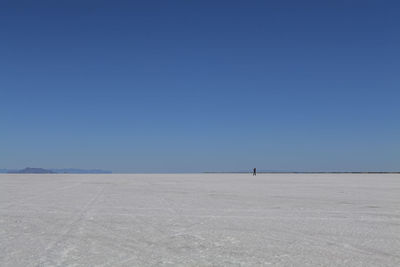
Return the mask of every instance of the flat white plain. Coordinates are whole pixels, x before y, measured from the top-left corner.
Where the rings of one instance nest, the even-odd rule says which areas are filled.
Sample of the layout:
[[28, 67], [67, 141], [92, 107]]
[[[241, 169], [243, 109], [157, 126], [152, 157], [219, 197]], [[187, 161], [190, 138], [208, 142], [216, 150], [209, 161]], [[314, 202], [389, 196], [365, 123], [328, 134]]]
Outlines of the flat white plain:
[[0, 266], [269, 266], [400, 266], [400, 174], [260, 174], [254, 177], [249, 174], [124, 174], [85, 175], [49, 174], [44, 175], [2, 174], [0, 178]]

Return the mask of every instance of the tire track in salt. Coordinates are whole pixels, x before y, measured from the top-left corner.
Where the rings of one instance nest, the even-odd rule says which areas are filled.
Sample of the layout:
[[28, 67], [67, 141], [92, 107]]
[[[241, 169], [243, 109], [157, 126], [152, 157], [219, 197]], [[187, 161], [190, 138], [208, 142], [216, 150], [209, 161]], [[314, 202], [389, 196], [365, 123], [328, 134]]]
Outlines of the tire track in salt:
[[85, 205], [79, 213], [68, 223], [66, 225], [59, 236], [60, 237], [54, 240], [54, 241], [49, 243], [49, 244], [44, 250], [43, 254], [44, 254], [38, 261], [38, 266], [42, 266], [46, 263], [48, 256], [49, 252], [53, 250], [57, 245], [62, 243], [66, 241], [67, 240], [69, 235], [76, 227], [86, 216], [88, 212], [90, 209], [104, 192], [105, 188], [104, 184], [95, 194]]

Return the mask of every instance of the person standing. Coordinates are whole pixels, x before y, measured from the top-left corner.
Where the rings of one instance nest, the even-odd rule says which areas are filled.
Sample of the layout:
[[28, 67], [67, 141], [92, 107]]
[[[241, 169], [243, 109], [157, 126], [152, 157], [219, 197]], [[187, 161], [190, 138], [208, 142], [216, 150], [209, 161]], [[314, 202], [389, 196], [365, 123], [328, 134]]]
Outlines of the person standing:
[[256, 176], [256, 168], [253, 168], [253, 176]]

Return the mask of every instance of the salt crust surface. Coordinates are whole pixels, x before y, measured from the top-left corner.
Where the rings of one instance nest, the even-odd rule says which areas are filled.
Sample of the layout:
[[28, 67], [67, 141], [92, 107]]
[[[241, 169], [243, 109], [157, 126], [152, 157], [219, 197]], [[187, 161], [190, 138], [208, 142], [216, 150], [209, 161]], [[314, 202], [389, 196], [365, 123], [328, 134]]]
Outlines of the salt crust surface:
[[0, 174], [0, 266], [400, 266], [400, 174], [260, 174], [254, 177], [249, 174], [103, 174], [99, 175], [37, 174]]

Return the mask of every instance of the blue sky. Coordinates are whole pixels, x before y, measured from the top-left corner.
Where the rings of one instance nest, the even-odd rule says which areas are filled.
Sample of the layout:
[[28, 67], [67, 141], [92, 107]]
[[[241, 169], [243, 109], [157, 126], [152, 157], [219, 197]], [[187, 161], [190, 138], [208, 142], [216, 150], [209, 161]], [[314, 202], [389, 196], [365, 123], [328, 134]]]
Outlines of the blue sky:
[[233, 171], [254, 168], [269, 170], [328, 171], [400, 171], [400, 4], [396, 1], [0, 1], [0, 168], [22, 168], [26, 167], [63, 168], [67, 167], [108, 169], [117, 172], [162, 172]]

